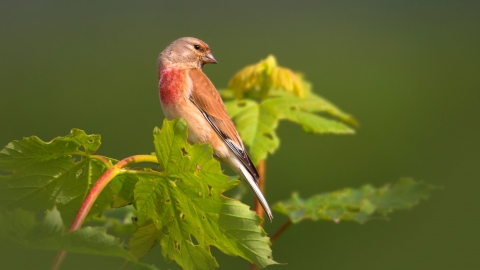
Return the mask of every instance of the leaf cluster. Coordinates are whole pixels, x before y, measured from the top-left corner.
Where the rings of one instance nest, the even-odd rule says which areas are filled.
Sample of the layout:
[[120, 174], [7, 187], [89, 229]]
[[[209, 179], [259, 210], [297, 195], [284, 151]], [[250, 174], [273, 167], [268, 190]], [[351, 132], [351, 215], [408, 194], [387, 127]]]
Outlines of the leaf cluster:
[[306, 133], [317, 134], [353, 134], [354, 130], [349, 125], [356, 126], [357, 122], [352, 116], [344, 112], [327, 100], [311, 91], [311, 84], [303, 79], [301, 75], [278, 65], [275, 58], [271, 55], [254, 65], [248, 66], [237, 73], [229, 83], [229, 88], [221, 91], [221, 95], [225, 101], [225, 105], [239, 132], [244, 142], [249, 148], [249, 152], [254, 164], [266, 159], [268, 154], [272, 154], [279, 148], [280, 140], [276, 131], [280, 120], [287, 120], [299, 124]]
[[235, 256], [240, 256], [261, 267], [276, 263], [272, 259], [269, 239], [259, 225], [261, 221], [247, 206], [238, 201], [226, 197], [221, 194], [237, 185], [237, 180], [231, 181], [222, 172], [219, 164], [213, 157], [213, 152], [209, 144], [200, 144], [190, 145], [186, 143], [187, 137], [187, 124], [182, 120], [175, 120], [171, 122], [165, 121], [162, 130], [155, 129], [154, 133], [156, 153], [162, 172], [155, 176], [148, 174], [140, 174], [135, 189], [135, 203], [138, 213], [138, 229], [130, 239], [130, 247], [133, 253], [138, 257], [144, 256], [155, 243], [159, 243], [162, 248], [162, 253], [167, 260], [174, 260], [185, 269], [211, 269], [219, 265], [210, 252], [210, 246], [214, 246], [224, 253]]
[[[185, 269], [212, 269], [219, 266], [209, 249], [211, 245], [229, 255], [241, 257], [261, 267], [276, 263], [272, 258], [269, 238], [260, 226], [261, 219], [245, 205], [238, 201], [226, 197], [221, 194], [238, 184], [238, 180], [232, 180], [222, 172], [219, 163], [213, 157], [213, 151], [208, 144], [188, 145], [187, 140], [187, 125], [182, 119], [165, 121], [162, 130], [154, 128], [154, 142], [159, 170], [123, 168], [119, 175], [113, 178], [97, 199], [88, 217], [95, 222], [106, 209], [132, 205], [136, 208], [135, 229], [128, 240], [128, 245], [121, 245], [119, 239], [107, 234], [104, 227], [86, 227], [73, 232], [65, 233], [64, 223], [70, 223], [88, 191], [97, 179], [118, 161], [93, 154], [100, 145], [100, 137], [96, 135], [87, 135], [82, 131], [75, 129], [67, 137], [60, 137], [46, 143], [36, 137], [32, 137], [10, 143], [0, 153], [0, 168], [8, 174], [0, 177], [0, 188], [2, 216], [0, 227], [3, 232], [0, 237], [14, 244], [37, 249], [52, 249], [91, 254], [121, 257], [136, 264], [139, 259], [147, 254], [153, 246], [160, 245], [163, 256], [169, 261], [174, 261]], [[32, 231], [39, 226], [33, 220], [33, 212], [57, 207], [47, 213], [46, 222], [56, 216], [54, 226], [39, 231], [40, 242], [31, 239]], [[113, 251], [100, 252], [103, 242], [87, 242], [90, 237], [107, 240]], [[85, 247], [77, 249], [68, 245], [74, 237], [85, 237]], [[131, 232], [131, 226], [116, 226], [115, 234]], [[25, 230], [15, 231], [17, 223], [26, 223]], [[42, 235], [46, 231], [55, 231], [54, 238], [49, 234]]]
[[365, 185], [358, 189], [349, 188], [329, 193], [318, 194], [307, 199], [303, 199], [296, 193], [292, 194], [291, 198], [287, 200], [279, 202], [274, 206], [274, 210], [288, 216], [292, 223], [298, 223], [303, 220], [308, 219], [315, 221], [320, 220], [328, 220], [336, 222], [345, 221], [355, 221], [359, 223], [364, 223], [369, 220], [375, 218], [385, 218], [389, 213], [399, 209], [408, 209], [417, 204], [420, 199], [427, 199], [430, 193], [435, 187], [422, 182], [417, 182], [411, 179], [401, 179], [393, 185], [386, 185], [380, 188], [376, 188], [371, 185]]

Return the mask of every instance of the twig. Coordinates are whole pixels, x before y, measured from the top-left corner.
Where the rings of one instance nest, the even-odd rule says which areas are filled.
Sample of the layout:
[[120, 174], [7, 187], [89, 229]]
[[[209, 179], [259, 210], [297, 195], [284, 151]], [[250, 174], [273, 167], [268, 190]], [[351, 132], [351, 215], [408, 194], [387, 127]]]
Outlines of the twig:
[[[266, 164], [267, 163], [263, 160], [261, 160], [258, 165], [257, 167], [259, 175], [259, 180], [258, 185], [260, 190], [264, 195], [265, 184]], [[255, 198], [255, 203], [254, 207], [256, 212], [259, 217], [263, 219], [264, 217], [264, 212], [262, 206], [259, 201]]]
[[[266, 164], [264, 160], [261, 160], [258, 165], [257, 168], [259, 175], [259, 180], [258, 184], [259, 188], [263, 195], [264, 193], [265, 184]], [[254, 202], [255, 204], [254, 205], [255, 211], [258, 216], [263, 219], [264, 217], [264, 212], [262, 206], [259, 201], [255, 198]], [[257, 270], [259, 269], [255, 264], [251, 263], [248, 268], [251, 270]], [[263, 226], [263, 221], [261, 225], [259, 226]]]
[[270, 236], [270, 241], [273, 243], [288, 227], [292, 224], [291, 220], [289, 220], [283, 224], [274, 234], [271, 238]]
[[[120, 161], [116, 164], [108, 169], [97, 181], [87, 195], [82, 204], [74, 220], [69, 229], [69, 233], [70, 232], [80, 229], [87, 215], [96, 199], [101, 192], [114, 177], [121, 173], [125, 171], [122, 168], [135, 163], [147, 162], [150, 163], [158, 163], [157, 157], [150, 155], [136, 155], [124, 159]], [[67, 251], [59, 251], [57, 254], [51, 267], [51, 270], [59, 270], [67, 254]]]
[[259, 270], [259, 269], [255, 264], [251, 263], [249, 266], [249, 270]]

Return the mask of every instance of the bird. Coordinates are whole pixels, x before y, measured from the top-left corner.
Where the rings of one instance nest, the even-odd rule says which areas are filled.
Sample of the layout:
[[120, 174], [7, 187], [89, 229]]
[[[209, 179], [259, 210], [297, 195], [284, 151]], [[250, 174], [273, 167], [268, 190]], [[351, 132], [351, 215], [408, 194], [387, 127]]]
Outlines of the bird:
[[247, 152], [238, 132], [227, 112], [226, 108], [216, 88], [202, 70], [205, 64], [217, 64], [209, 46], [201, 40], [193, 37], [183, 37], [174, 41], [161, 52], [157, 61], [159, 84], [159, 95], [161, 106], [165, 116], [169, 120], [182, 117], [188, 124], [188, 143], [209, 143], [213, 149], [215, 158], [228, 166], [248, 184], [261, 205], [271, 223], [273, 216], [267, 201], [258, 186], [259, 175]]

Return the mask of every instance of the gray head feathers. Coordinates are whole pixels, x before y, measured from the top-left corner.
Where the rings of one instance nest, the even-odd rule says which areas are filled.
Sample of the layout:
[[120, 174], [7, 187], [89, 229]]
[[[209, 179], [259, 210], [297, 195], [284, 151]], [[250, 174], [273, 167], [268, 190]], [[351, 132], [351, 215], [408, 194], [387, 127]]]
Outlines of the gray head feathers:
[[173, 42], [162, 51], [159, 56], [157, 63], [158, 67], [169, 67], [180, 66], [184, 68], [197, 68], [201, 69], [205, 63], [216, 63], [216, 61], [211, 54], [211, 51], [208, 45], [204, 42], [196, 38], [190, 37], [185, 37], [177, 39]]

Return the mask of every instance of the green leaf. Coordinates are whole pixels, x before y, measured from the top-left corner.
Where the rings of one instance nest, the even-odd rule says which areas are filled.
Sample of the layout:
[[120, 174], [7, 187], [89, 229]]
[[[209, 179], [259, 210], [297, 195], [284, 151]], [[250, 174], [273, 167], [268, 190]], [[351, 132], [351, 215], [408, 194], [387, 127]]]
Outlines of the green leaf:
[[[138, 181], [138, 178], [133, 174], [120, 174], [115, 177], [105, 188], [95, 202], [95, 204], [99, 209], [95, 212], [97, 216], [101, 214], [103, 209], [107, 209], [110, 205], [114, 208], [119, 208], [128, 205], [132, 204], [134, 201], [134, 189], [135, 185]], [[145, 169], [138, 169], [144, 171], [151, 171], [147, 168]], [[92, 208], [91, 215], [95, 209], [96, 208]]]
[[278, 149], [280, 142], [276, 130], [280, 118], [278, 114], [269, 107], [252, 100], [241, 100], [239, 101], [232, 101], [225, 103], [227, 109], [233, 121], [234, 121], [238, 131], [245, 145], [249, 146], [249, 153], [253, 163], [258, 164], [260, 160], [266, 159], [268, 153], [272, 154]]
[[163, 256], [169, 261], [174, 260], [185, 269], [212, 269], [219, 266], [210, 251], [210, 246], [215, 246], [225, 254], [243, 257], [261, 267], [277, 263], [272, 258], [269, 239], [259, 225], [261, 221], [247, 206], [238, 201], [224, 197], [221, 193], [234, 187], [239, 181], [231, 181], [222, 172], [219, 164], [213, 157], [213, 152], [210, 146], [206, 144], [187, 145], [187, 124], [179, 119], [171, 121], [164, 121], [161, 132], [157, 127], [154, 131], [156, 154], [163, 171], [140, 172], [135, 175], [139, 179], [135, 187], [135, 203], [138, 213], [137, 223], [139, 227], [132, 237], [129, 244], [132, 253], [139, 257], [146, 255], [155, 244], [160, 244]]
[[336, 108], [333, 104], [318, 96], [310, 93], [305, 97], [298, 97], [292, 94], [285, 92], [274, 92], [274, 94], [261, 102], [248, 99], [236, 100], [232, 100], [225, 103], [227, 109], [238, 130], [243, 141], [249, 148], [249, 153], [254, 164], [258, 164], [259, 161], [266, 159], [268, 153], [273, 154], [279, 147], [280, 141], [276, 132], [279, 120], [285, 119], [300, 124], [305, 132], [316, 134], [330, 133], [337, 134], [353, 134], [354, 130], [340, 121], [329, 119], [315, 113], [325, 113], [331, 116], [351, 124], [356, 124], [355, 120], [349, 115]]
[[137, 227], [133, 222], [136, 218], [136, 209], [131, 205], [127, 205], [129, 206], [119, 208], [111, 209], [106, 209], [101, 217], [96, 217], [89, 221], [83, 225], [91, 226], [102, 227], [106, 228], [108, 233], [116, 237], [122, 238], [122, 240], [127, 240], [133, 234]]
[[142, 263], [137, 262], [136, 258], [113, 236], [106, 234], [106, 229], [99, 227], [85, 227], [73, 232], [67, 233], [62, 233], [63, 222], [59, 211], [55, 208], [46, 212], [44, 217], [41, 221], [37, 221], [33, 212], [17, 209], [10, 211], [0, 207], [0, 245], [11, 248], [17, 246], [31, 249], [48, 250], [63, 250], [71, 252], [94, 255], [110, 256], [123, 258], [131, 262], [141, 269], [157, 269]]
[[295, 192], [289, 200], [277, 203], [272, 209], [276, 211], [288, 216], [293, 223], [297, 223], [305, 219], [318, 220], [330, 220], [337, 222], [342, 220], [363, 223], [373, 218], [386, 217], [388, 213], [398, 209], [408, 209], [417, 204], [420, 199], [426, 199], [434, 187], [423, 182], [419, 182], [409, 179], [402, 179], [392, 186], [388, 185], [380, 188], [375, 188], [370, 185], [366, 185], [358, 189], [353, 189], [349, 188], [338, 191], [316, 195], [308, 199], [303, 199]]
[[[328, 115], [339, 119], [354, 126], [358, 125], [355, 119], [350, 115], [342, 111], [330, 102], [320, 96], [310, 92], [305, 98], [297, 97], [288, 93], [278, 92], [273, 97], [264, 101], [267, 105], [273, 108], [281, 117], [298, 123], [304, 126], [309, 124], [307, 119], [299, 116], [310, 115], [310, 119], [315, 119], [317, 118], [327, 120], [326, 118], [320, 117], [313, 113], [325, 113]], [[312, 130], [312, 133], [329, 133], [346, 134], [355, 133], [352, 129], [342, 124], [342, 125], [332, 129], [331, 127], [319, 127]], [[334, 126], [342, 122], [339, 122], [330, 120]]]
[[[250, 188], [246, 182], [244, 181], [239, 181], [237, 185], [233, 188], [224, 194], [224, 195], [227, 194], [226, 196], [233, 199], [240, 201], [242, 200], [245, 195], [249, 192], [250, 192]], [[232, 181], [238, 178], [238, 176], [234, 176], [230, 177], [229, 181]]]
[[85, 132], [78, 129], [72, 129], [71, 134], [64, 137], [59, 137], [47, 143], [34, 136], [17, 141], [10, 142], [5, 148], [0, 151], [0, 170], [12, 172], [20, 170], [28, 166], [36, 163], [70, 155], [82, 153], [91, 154], [97, 150], [100, 144], [100, 135], [86, 135]]
[[[45, 142], [34, 136], [18, 141], [13, 141], [0, 151], [0, 169], [4, 175], [0, 175], [0, 206], [10, 209], [21, 208], [26, 210], [37, 211], [41, 209], [51, 209], [55, 204], [62, 213], [65, 223], [69, 224], [73, 219], [88, 191], [100, 176], [104, 173], [114, 160], [92, 155], [100, 146], [100, 135], [89, 135], [78, 129], [73, 129], [68, 136], [56, 138], [49, 142]], [[124, 179], [120, 178], [112, 181], [100, 195], [92, 209], [88, 215], [100, 215], [105, 208], [109, 208], [118, 192], [122, 190]], [[128, 202], [117, 202], [118, 205], [124, 205]], [[132, 181], [127, 181], [129, 185]]]

